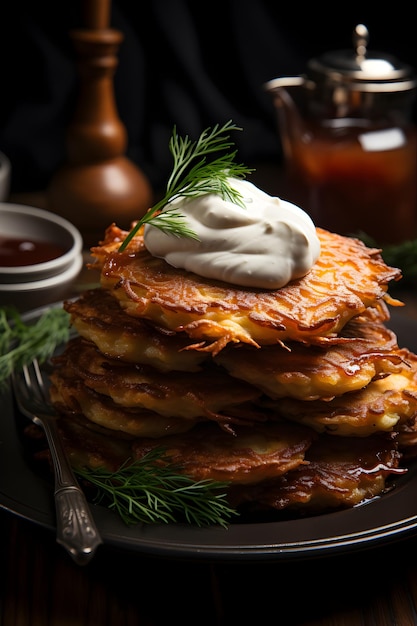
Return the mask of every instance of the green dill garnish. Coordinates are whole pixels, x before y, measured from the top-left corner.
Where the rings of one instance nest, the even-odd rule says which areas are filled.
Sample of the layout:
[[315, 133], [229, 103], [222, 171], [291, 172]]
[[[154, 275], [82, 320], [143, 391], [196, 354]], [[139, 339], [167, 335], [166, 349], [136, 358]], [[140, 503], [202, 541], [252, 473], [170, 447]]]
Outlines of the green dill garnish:
[[156, 449], [147, 453], [143, 458], [130, 463], [125, 463], [115, 473], [102, 468], [76, 468], [76, 473], [97, 489], [94, 501], [116, 512], [127, 526], [139, 523], [162, 523], [185, 522], [199, 526], [219, 525], [225, 528], [230, 517], [238, 513], [228, 505], [224, 491], [228, 484], [224, 482], [208, 480], [195, 481], [191, 478], [178, 472], [178, 467], [168, 463], [159, 463], [164, 457], [163, 449]]
[[15, 369], [19, 369], [32, 362], [35, 358], [42, 362], [52, 355], [58, 345], [68, 340], [70, 332], [69, 321], [69, 314], [62, 308], [57, 307], [46, 310], [33, 324], [24, 322], [18, 311], [13, 307], [0, 308], [0, 389], [1, 391], [9, 377]]
[[[243, 178], [253, 170], [234, 162], [237, 151], [219, 155], [218, 153], [227, 150], [234, 145], [229, 139], [228, 132], [241, 129], [230, 121], [221, 127], [217, 124], [211, 129], [205, 129], [197, 141], [191, 141], [188, 137], [182, 138], [177, 135], [175, 126], [169, 144], [169, 148], [174, 160], [173, 170], [169, 178], [164, 196], [139, 220], [126, 237], [118, 250], [123, 251], [134, 236], [143, 225], [149, 223], [166, 233], [179, 237], [199, 238], [187, 225], [186, 219], [176, 208], [167, 206], [178, 197], [193, 198], [212, 193], [220, 195], [224, 199], [244, 207], [241, 194], [230, 185], [228, 177]], [[218, 154], [211, 161], [207, 161], [207, 157], [212, 154]]]

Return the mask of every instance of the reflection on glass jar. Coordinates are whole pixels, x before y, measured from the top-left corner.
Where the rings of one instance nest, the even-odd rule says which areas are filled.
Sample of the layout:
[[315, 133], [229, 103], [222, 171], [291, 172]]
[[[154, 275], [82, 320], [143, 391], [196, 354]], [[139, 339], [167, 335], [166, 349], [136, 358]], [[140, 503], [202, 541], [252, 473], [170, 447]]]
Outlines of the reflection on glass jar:
[[396, 243], [417, 237], [417, 132], [413, 126], [375, 129], [375, 125], [366, 120], [345, 119], [305, 125], [304, 130], [292, 144], [292, 153], [288, 168], [292, 188], [297, 190], [297, 201], [304, 197], [305, 208], [318, 226], [343, 234], [365, 233], [379, 244]]

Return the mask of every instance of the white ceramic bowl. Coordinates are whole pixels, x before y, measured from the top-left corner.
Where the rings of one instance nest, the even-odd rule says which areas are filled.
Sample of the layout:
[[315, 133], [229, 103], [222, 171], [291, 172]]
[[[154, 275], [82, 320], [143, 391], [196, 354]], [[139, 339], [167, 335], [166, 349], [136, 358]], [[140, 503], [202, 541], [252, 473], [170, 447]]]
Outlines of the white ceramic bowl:
[[0, 244], [6, 248], [6, 242], [15, 243], [25, 240], [40, 246], [57, 245], [60, 250], [59, 255], [49, 260], [37, 262], [29, 265], [12, 265], [18, 262], [19, 253], [14, 253], [10, 264], [6, 263], [7, 257], [0, 253], [0, 306], [12, 305], [21, 311], [39, 307], [65, 298], [70, 292], [72, 284], [82, 269], [83, 261], [82, 249], [83, 243], [81, 234], [75, 226], [64, 218], [45, 210], [23, 205], [8, 203], [0, 203]]

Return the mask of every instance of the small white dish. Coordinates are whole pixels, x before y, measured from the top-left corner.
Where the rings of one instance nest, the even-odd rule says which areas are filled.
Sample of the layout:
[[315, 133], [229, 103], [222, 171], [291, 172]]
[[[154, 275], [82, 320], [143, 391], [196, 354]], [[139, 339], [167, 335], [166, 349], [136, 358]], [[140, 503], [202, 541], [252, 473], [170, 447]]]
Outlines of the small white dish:
[[[81, 234], [75, 226], [67, 220], [49, 211], [24, 205], [8, 203], [0, 203], [0, 250], [2, 245], [13, 255], [9, 257], [5, 254], [0, 254], [0, 306], [11, 305], [21, 310], [26, 310], [61, 300], [69, 293], [72, 284], [83, 267], [83, 240]], [[39, 256], [39, 261], [28, 265], [23, 253], [18, 251], [20, 242], [27, 242], [39, 247], [39, 250], [53, 246], [57, 248], [54, 258], [46, 260]], [[22, 257], [22, 265], [18, 265], [20, 253]], [[12, 244], [17, 246], [15, 251]]]
[[40, 307], [44, 305], [62, 300], [69, 296], [71, 289], [71, 285], [81, 271], [83, 264], [83, 257], [81, 256], [75, 259], [65, 272], [56, 275], [42, 280], [25, 283], [7, 284], [0, 284], [0, 306], [13, 306], [20, 311], [25, 311]]

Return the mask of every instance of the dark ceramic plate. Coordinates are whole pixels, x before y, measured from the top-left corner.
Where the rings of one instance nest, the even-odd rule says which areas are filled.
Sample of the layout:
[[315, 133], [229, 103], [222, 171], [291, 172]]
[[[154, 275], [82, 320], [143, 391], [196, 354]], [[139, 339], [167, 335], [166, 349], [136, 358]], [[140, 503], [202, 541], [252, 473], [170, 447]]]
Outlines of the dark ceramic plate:
[[[366, 549], [405, 538], [417, 533], [417, 467], [412, 467], [406, 475], [398, 479], [392, 490], [381, 497], [349, 510], [295, 520], [240, 523], [230, 525], [228, 529], [217, 527], [199, 528], [183, 524], [125, 526], [118, 516], [98, 505], [92, 506], [96, 521], [105, 543], [120, 548], [156, 556], [218, 561], [280, 561], [299, 558], [320, 557], [348, 551]], [[54, 507], [51, 483], [34, 471], [26, 459], [19, 430], [19, 426], [11, 393], [7, 392], [1, 397], [0, 438], [0, 507], [14, 514], [51, 530], [55, 529]], [[417, 322], [394, 310], [390, 324], [397, 334], [399, 344], [417, 353]], [[39, 309], [26, 315], [27, 320], [35, 319], [43, 310]]]

